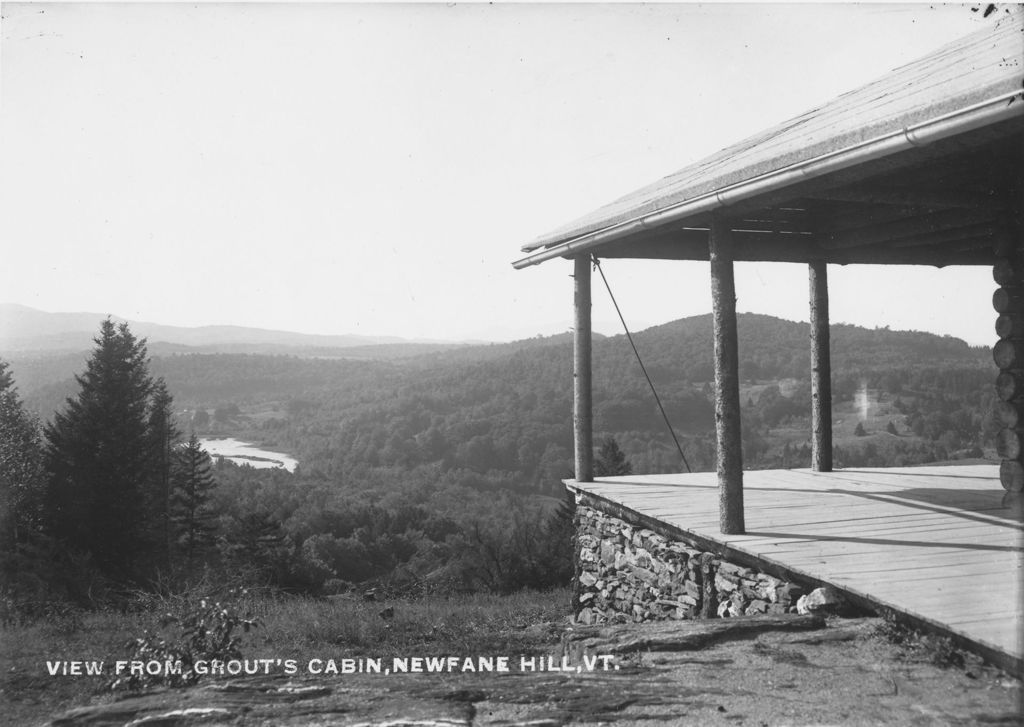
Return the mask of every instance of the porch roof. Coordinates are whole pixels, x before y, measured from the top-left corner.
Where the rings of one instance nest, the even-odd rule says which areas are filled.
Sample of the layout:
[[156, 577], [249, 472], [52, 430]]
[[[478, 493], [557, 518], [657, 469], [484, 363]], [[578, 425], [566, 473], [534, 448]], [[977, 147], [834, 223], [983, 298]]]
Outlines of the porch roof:
[[993, 263], [992, 242], [1017, 206], [1009, 198], [1024, 155], [1024, 93], [1024, 13], [1018, 6], [1003, 19], [822, 106], [744, 140], [534, 240], [521, 248], [530, 255], [513, 263], [518, 268], [587, 251], [606, 257], [707, 259], [707, 230], [712, 214], [725, 217], [736, 236], [736, 260], [858, 262], [944, 265]]

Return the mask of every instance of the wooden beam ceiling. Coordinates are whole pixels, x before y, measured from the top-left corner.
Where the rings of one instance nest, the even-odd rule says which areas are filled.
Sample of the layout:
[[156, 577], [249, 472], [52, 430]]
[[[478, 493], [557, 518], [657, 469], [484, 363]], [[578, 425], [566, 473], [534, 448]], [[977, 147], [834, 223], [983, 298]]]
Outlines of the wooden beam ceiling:
[[996, 223], [995, 214], [988, 211], [977, 211], [957, 209], [951, 209], [929, 214], [908, 217], [872, 224], [857, 228], [826, 233], [821, 236], [820, 246], [828, 250], [844, 249], [889, 242], [912, 237], [922, 239], [950, 230], [955, 230], [981, 223]]
[[834, 189], [824, 190], [807, 195], [810, 199], [858, 203], [875, 206], [879, 205], [933, 211], [944, 209], [1001, 210], [1005, 207], [1004, 203], [993, 195], [973, 189], [950, 189], [882, 185], [857, 185]]
[[[779, 262], [801, 263], [817, 260], [835, 264], [928, 265], [939, 267], [954, 265], [992, 265], [995, 259], [992, 250], [992, 233], [986, 228], [973, 227], [965, 229], [962, 235], [945, 235], [938, 233], [914, 246], [898, 248], [888, 244], [877, 244], [860, 247], [830, 250], [820, 247], [820, 237], [807, 234], [773, 233], [734, 231], [734, 253], [736, 261]], [[600, 258], [618, 258], [707, 261], [708, 257], [708, 231], [696, 229], [680, 230], [658, 230], [626, 240], [610, 243], [597, 249], [594, 253]]]

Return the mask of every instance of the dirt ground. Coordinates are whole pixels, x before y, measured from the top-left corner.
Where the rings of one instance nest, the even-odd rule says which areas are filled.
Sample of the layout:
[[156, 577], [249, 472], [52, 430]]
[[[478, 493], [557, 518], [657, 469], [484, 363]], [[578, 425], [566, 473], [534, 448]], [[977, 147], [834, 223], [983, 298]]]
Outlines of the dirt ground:
[[[969, 656], [921, 645], [920, 640], [904, 639], [875, 618], [833, 619], [789, 626], [769, 623], [751, 625], [738, 619], [726, 629], [721, 621], [689, 622], [666, 640], [667, 627], [655, 625], [624, 626], [593, 639], [578, 631], [564, 639], [566, 646], [553, 649], [550, 664], [570, 669], [561, 671], [520, 671], [517, 656], [509, 673], [374, 674], [307, 677], [277, 676], [214, 680], [187, 691], [157, 691], [71, 710], [53, 719], [52, 725], [390, 725], [641, 725], [1017, 725], [1022, 724], [1021, 682]], [[602, 649], [607, 659], [594, 659]]]

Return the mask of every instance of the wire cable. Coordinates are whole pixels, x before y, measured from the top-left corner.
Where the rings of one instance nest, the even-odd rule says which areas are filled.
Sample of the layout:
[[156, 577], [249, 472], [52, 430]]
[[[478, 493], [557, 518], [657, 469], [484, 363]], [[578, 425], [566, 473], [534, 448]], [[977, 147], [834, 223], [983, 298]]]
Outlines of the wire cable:
[[591, 256], [594, 266], [600, 275], [619, 318], [632, 349], [654, 397], [663, 419], [675, 444], [687, 472], [692, 472], [679, 441], [666, 413], [652, 380], [648, 373], [639, 353], [629, 329], [625, 321], [618, 304], [597, 257], [593, 255]]

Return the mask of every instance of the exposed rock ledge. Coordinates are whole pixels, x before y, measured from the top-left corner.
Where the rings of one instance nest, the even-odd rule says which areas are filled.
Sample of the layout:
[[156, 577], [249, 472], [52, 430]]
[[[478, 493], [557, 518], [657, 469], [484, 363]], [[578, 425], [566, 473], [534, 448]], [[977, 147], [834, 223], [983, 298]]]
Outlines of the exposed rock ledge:
[[826, 628], [826, 619], [819, 615], [767, 615], [717, 619], [651, 623], [642, 628], [615, 626], [574, 627], [567, 630], [563, 640], [563, 652], [574, 661], [580, 661], [584, 655], [605, 654], [619, 655], [632, 653], [694, 651], [722, 641], [753, 637], [761, 633], [772, 631], [803, 631]]
[[941, 670], [929, 664], [901, 659], [897, 648], [874, 635], [877, 619], [834, 620], [787, 614], [778, 616], [571, 628], [563, 639], [563, 650], [571, 663], [596, 654], [612, 655], [616, 669], [578, 673], [553, 671], [480, 675], [467, 674], [367, 675], [302, 680], [270, 677], [214, 682], [184, 691], [157, 691], [71, 710], [53, 720], [55, 727], [131, 727], [351, 725], [447, 727], [458, 725], [545, 725], [614, 723], [618, 725], [663, 723], [705, 725], [1018, 723], [1020, 683], [986, 671]]

